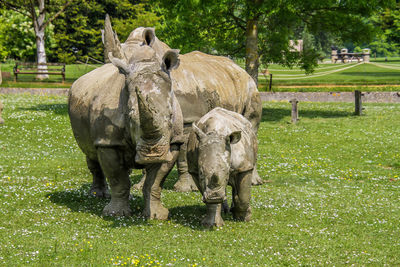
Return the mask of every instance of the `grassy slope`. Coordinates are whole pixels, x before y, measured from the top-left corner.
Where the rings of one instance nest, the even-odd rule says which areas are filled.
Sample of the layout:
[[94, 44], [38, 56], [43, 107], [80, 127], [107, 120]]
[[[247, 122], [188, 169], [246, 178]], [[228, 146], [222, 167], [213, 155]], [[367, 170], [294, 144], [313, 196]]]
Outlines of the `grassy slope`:
[[[307, 76], [289, 76], [292, 75], [300, 75], [305, 73], [298, 70], [287, 71], [289, 70], [280, 71], [274, 65], [274, 70], [270, 72], [273, 74], [273, 91], [352, 91], [356, 88], [365, 91], [392, 91], [399, 90], [400, 78], [400, 65], [389, 65], [386, 63], [378, 63], [385, 66], [387, 68], [371, 64], [361, 64], [345, 70], [326, 75], [318, 76], [320, 73], [327, 72], [346, 67], [346, 65], [332, 66], [334, 68], [329, 68], [332, 64], [321, 65], [321, 68], [327, 68], [329, 69], [317, 69], [314, 74]], [[265, 76], [261, 75], [259, 80], [260, 86], [260, 90], [265, 90], [269, 83]], [[316, 85], [321, 85], [321, 87], [313, 88]], [[286, 86], [296, 86], [293, 88], [289, 88]], [[286, 79], [288, 78], [298, 78], [296, 79]], [[351, 88], [347, 86], [351, 84]], [[379, 86], [372, 86], [374, 85], [381, 85]]]
[[[79, 266], [83, 265], [94, 266], [130, 263], [157, 265], [191, 266], [197, 264], [202, 266], [277, 265], [295, 264], [314, 265], [362, 265], [370, 263], [377, 265], [400, 265], [400, 228], [400, 182], [399, 178], [400, 158], [398, 147], [400, 140], [400, 105], [391, 104], [365, 104], [365, 117], [352, 117], [353, 105], [336, 103], [301, 103], [299, 107], [301, 120], [297, 125], [290, 125], [290, 107], [288, 103], [264, 103], [263, 118], [259, 133], [259, 172], [269, 183], [252, 189], [253, 220], [248, 223], [234, 222], [229, 215], [225, 216], [225, 226], [209, 232], [198, 224], [205, 209], [198, 193], [178, 193], [171, 190], [176, 177], [175, 170], [168, 179], [163, 192], [163, 201], [170, 210], [171, 220], [166, 222], [152, 221], [146, 222], [140, 216], [143, 200], [140, 192], [133, 191], [132, 207], [135, 211], [134, 217], [126, 219], [101, 218], [100, 214], [107, 201], [88, 196], [90, 176], [83, 155], [78, 148], [72, 135], [68, 119], [65, 98], [13, 95], [0, 95], [5, 106], [4, 115], [6, 123], [0, 127], [0, 265], [13, 266], [30, 264], [43, 265]], [[141, 178], [138, 170], [131, 176], [134, 182]]]

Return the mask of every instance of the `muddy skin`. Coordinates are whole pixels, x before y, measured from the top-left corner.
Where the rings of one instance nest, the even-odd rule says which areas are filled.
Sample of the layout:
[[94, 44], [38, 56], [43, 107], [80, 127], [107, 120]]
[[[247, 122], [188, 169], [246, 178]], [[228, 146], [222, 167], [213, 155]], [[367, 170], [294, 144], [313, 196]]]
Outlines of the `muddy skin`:
[[[172, 88], [172, 83], [170, 75], [171, 70], [179, 65], [178, 51], [168, 50], [160, 57], [151, 45], [153, 41], [138, 44], [130, 53], [125, 53], [115, 34], [112, 35], [113, 48], [109, 55], [111, 64], [106, 64], [79, 78], [72, 86], [69, 93], [68, 109], [72, 128], [77, 143], [86, 156], [88, 167], [93, 176], [93, 183], [90, 190], [92, 194], [102, 198], [111, 195], [111, 200], [103, 210], [103, 216], [130, 216], [132, 212], [129, 201], [130, 183], [129, 174], [132, 168], [146, 168], [147, 176], [146, 185], [143, 190], [145, 197], [144, 213], [147, 218], [166, 219], [169, 213], [161, 204], [161, 187], [163, 181], [173, 165], [178, 155], [178, 148], [183, 142], [183, 120], [181, 110]], [[114, 86], [105, 87], [104, 82], [111, 84]], [[108, 37], [112, 33], [105, 33]]]
[[222, 108], [215, 108], [202, 117], [193, 127], [188, 140], [187, 155], [189, 171], [193, 177], [195, 182], [201, 193], [203, 202], [207, 205], [207, 213], [202, 223], [205, 227], [222, 226], [223, 222], [221, 215], [221, 210], [223, 206], [226, 210], [226, 190], [228, 183], [232, 188], [232, 206], [231, 211], [235, 220], [244, 221], [249, 221], [251, 217], [250, 196], [251, 198], [251, 186], [256, 162], [258, 146], [256, 136], [249, 121], [240, 114], [226, 110]]

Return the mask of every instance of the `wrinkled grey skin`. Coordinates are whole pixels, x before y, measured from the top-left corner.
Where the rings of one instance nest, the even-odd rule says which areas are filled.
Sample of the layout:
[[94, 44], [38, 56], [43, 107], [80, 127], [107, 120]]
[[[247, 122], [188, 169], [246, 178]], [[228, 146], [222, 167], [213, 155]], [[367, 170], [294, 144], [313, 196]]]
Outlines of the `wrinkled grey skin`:
[[99, 196], [108, 196], [108, 186], [104, 178], [107, 177], [111, 190], [111, 202], [103, 209], [103, 214], [107, 216], [129, 216], [132, 212], [129, 204], [130, 182], [129, 173], [132, 168], [146, 168], [147, 178], [144, 184], [143, 193], [145, 204], [143, 215], [148, 218], [167, 219], [169, 211], [161, 204], [161, 187], [166, 176], [172, 167], [178, 155], [179, 146], [183, 141], [183, 127], [182, 116], [179, 104], [172, 89], [172, 82], [169, 74], [171, 70], [179, 65], [179, 61], [177, 51], [171, 50], [166, 52], [161, 59], [153, 47], [151, 40], [135, 45], [129, 53], [124, 52], [115, 34], [111, 32], [115, 49], [111, 51], [109, 57], [113, 64], [106, 64], [79, 78], [72, 86], [69, 93], [69, 115], [74, 135], [79, 146], [86, 156], [88, 167], [93, 175], [92, 194]]
[[224, 224], [221, 214], [221, 205], [226, 197], [226, 188], [228, 184], [232, 186], [232, 211], [234, 219], [248, 221], [251, 219], [251, 211], [250, 204], [252, 175], [255, 167], [257, 154], [257, 138], [253, 130], [250, 122], [240, 114], [221, 108], [215, 108], [202, 117], [197, 123], [194, 123], [188, 141], [187, 155], [189, 171], [193, 178], [203, 197], [203, 201], [207, 206], [207, 212], [206, 216], [202, 222], [207, 227], [217, 226], [218, 227]]
[[[180, 56], [180, 66], [171, 72], [172, 84], [173, 89], [182, 109], [184, 124], [184, 132], [187, 140], [193, 122], [197, 121], [205, 114], [216, 107], [221, 107], [241, 114], [251, 122], [253, 131], [257, 134], [262, 112], [262, 106], [260, 97], [256, 85], [251, 77], [231, 60], [225, 57], [209, 55], [196, 51]], [[188, 172], [186, 158], [186, 142], [182, 145], [177, 164], [178, 168], [179, 179], [174, 188], [178, 191], [189, 191], [196, 190], [197, 188]], [[144, 28], [138, 28], [132, 32], [130, 36], [123, 46], [125, 50], [134, 43], [132, 36], [137, 36]], [[154, 43], [161, 51], [169, 49], [167, 45], [160, 41], [155, 36]], [[253, 178], [253, 184], [263, 184], [255, 168]], [[143, 178], [141, 183], [134, 186], [139, 189], [145, 178]]]
[[[178, 166], [179, 180], [174, 187], [178, 191], [187, 191], [196, 190], [197, 188], [187, 170], [186, 153], [186, 141], [190, 132], [192, 123], [196, 121], [209, 111], [218, 106], [240, 113], [250, 120], [254, 131], [257, 132], [261, 117], [262, 109], [260, 97], [254, 82], [248, 74], [229, 59], [224, 57], [211, 56], [197, 51], [180, 56], [180, 63], [179, 67], [171, 71], [172, 87], [181, 106], [184, 119], [184, 142], [181, 146], [177, 164]], [[154, 29], [140, 27], [131, 32], [125, 43], [120, 44], [116, 35], [112, 30], [110, 19], [106, 16], [103, 39], [106, 51], [111, 51], [115, 57], [131, 58], [135, 53], [135, 49], [144, 43], [149, 44], [155, 51], [157, 56], [161, 58], [170, 48], [155, 36]], [[108, 75], [97, 75], [97, 82], [89, 85], [99, 91], [120, 91], [124, 85], [123, 78], [117, 75], [119, 71], [111, 66], [107, 71]], [[93, 189], [99, 185], [104, 186], [105, 180], [101, 181], [101, 176], [93, 174]], [[255, 171], [253, 184], [261, 184], [262, 180]], [[137, 189], [142, 189], [146, 176], [144, 175], [140, 183], [134, 186]], [[105, 196], [101, 193], [96, 196]]]

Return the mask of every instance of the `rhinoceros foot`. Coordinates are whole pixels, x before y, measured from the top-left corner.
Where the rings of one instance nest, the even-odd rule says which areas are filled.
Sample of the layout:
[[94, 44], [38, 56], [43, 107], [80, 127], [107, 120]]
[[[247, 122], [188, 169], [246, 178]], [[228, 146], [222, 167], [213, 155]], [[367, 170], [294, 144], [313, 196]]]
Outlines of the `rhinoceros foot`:
[[232, 214], [233, 212], [233, 217], [235, 220], [242, 221], [250, 221], [251, 219], [251, 209], [249, 206], [248, 209], [244, 211], [239, 210], [235, 208], [233, 209]]
[[261, 177], [260, 177], [256, 168], [253, 169], [252, 180], [252, 185], [262, 185], [264, 182]]
[[206, 216], [201, 222], [204, 227], [211, 228], [214, 226], [218, 227], [222, 227], [224, 224], [224, 222], [221, 216], [216, 216], [215, 221], [209, 216]]
[[100, 198], [110, 198], [111, 196], [108, 187], [98, 187], [92, 186], [90, 189], [89, 193], [93, 196]]
[[169, 210], [162, 205], [161, 202], [154, 202], [150, 204], [150, 210], [144, 211], [143, 215], [145, 218], [152, 219], [163, 220], [167, 220], [169, 215]]
[[219, 227], [220, 227], [224, 225], [224, 222], [221, 215], [221, 204], [207, 204], [207, 213], [206, 215], [201, 222], [204, 227], [210, 228], [214, 226]]
[[129, 202], [124, 200], [125, 201], [119, 200], [111, 200], [109, 204], [107, 204], [103, 210], [103, 216], [113, 216], [118, 217], [127, 216], [127, 217], [132, 215], [132, 211], [129, 205]]
[[180, 192], [187, 192], [198, 191], [198, 189], [192, 177], [189, 173], [184, 173], [179, 176], [179, 180], [175, 183], [174, 188], [175, 191]]

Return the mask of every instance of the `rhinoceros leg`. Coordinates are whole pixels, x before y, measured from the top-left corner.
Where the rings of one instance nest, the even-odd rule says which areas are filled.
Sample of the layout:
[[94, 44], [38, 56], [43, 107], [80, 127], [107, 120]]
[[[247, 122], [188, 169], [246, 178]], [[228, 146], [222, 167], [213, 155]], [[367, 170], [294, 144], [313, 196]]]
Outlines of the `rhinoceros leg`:
[[253, 171], [251, 183], [253, 185], [260, 185], [264, 183], [264, 182], [261, 177], [260, 177], [256, 168], [254, 168]]
[[103, 211], [103, 215], [108, 216], [130, 216], [132, 213], [131, 209], [129, 205], [130, 185], [131, 186], [129, 175], [129, 169], [125, 166], [122, 152], [117, 149], [119, 148], [98, 148], [98, 151], [97, 151], [100, 164], [103, 171], [109, 182], [111, 190], [111, 200], [109, 204], [107, 204]]
[[[249, 102], [246, 106], [243, 116], [245, 117], [251, 122], [253, 131], [257, 135], [258, 130], [259, 126], [262, 116], [262, 104], [261, 99], [259, 93], [257, 89], [254, 89]], [[263, 184], [263, 181], [259, 175], [257, 170], [258, 169], [254, 168], [252, 180], [252, 185], [259, 185]]]
[[197, 191], [198, 189], [192, 177], [189, 173], [188, 171], [188, 167], [186, 155], [187, 149], [187, 142], [190, 131], [185, 128], [185, 140], [184, 144], [181, 145], [180, 150], [179, 156], [177, 161], [178, 177], [178, 181], [174, 184], [174, 189], [179, 192], [186, 192]]
[[215, 226], [220, 227], [224, 225], [224, 222], [221, 215], [221, 204], [207, 204], [207, 213], [203, 220], [202, 221], [202, 225], [206, 227], [211, 227]]
[[232, 187], [233, 189], [232, 196], [233, 200], [233, 204], [232, 211], [234, 219], [244, 221], [248, 221], [251, 219], [250, 196], [251, 198], [251, 183], [252, 179], [253, 171], [247, 171], [249, 172], [239, 173], [234, 182], [235, 183]]
[[142, 190], [144, 183], [146, 179], [146, 171], [144, 168], [142, 171], [142, 175], [143, 174], [141, 179], [138, 183], [133, 185], [133, 188], [136, 190]]
[[161, 200], [161, 194], [162, 186], [168, 174], [172, 168], [178, 156], [179, 151], [177, 147], [171, 146], [171, 153], [173, 158], [170, 162], [159, 164], [153, 164], [146, 166], [146, 179], [142, 189], [145, 205], [144, 209], [143, 214], [145, 218], [154, 219], [164, 220], [168, 219], [168, 215], [169, 213], [168, 209], [163, 206]]
[[93, 160], [88, 157], [86, 157], [87, 164], [88, 168], [92, 174], [93, 178], [93, 182], [90, 189], [90, 194], [97, 197], [102, 197], [109, 198], [110, 196], [108, 185], [106, 181], [105, 177], [98, 161], [97, 160]]

